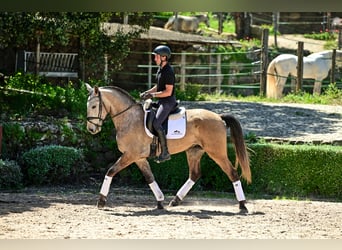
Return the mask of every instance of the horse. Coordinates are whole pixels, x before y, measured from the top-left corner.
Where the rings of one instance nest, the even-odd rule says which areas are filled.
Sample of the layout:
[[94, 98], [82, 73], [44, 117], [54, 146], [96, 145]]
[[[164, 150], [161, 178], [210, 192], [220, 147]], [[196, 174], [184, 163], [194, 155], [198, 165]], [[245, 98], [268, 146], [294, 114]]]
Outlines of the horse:
[[[296, 77], [297, 75], [297, 65], [298, 59], [296, 55], [290, 54], [281, 54], [273, 59], [268, 65], [267, 74], [267, 80], [266, 93], [267, 97], [272, 98], [278, 98], [282, 97], [282, 93], [288, 76], [290, 75]], [[320, 95], [321, 91], [322, 80], [326, 78], [332, 66], [332, 50], [327, 50], [323, 51], [310, 54], [309, 56], [303, 57], [303, 79], [315, 79], [313, 93]], [[336, 62], [342, 62], [342, 50], [336, 50]]]
[[167, 22], [164, 26], [165, 29], [183, 32], [190, 33], [196, 33], [198, 29], [199, 25], [199, 23], [204, 22], [208, 28], [209, 27], [210, 27], [209, 19], [208, 15], [204, 14], [200, 14], [202, 15], [188, 16], [184, 16], [180, 15], [176, 16], [172, 16], [169, 18]]
[[[243, 138], [243, 131], [240, 123], [234, 116], [227, 114], [219, 115], [211, 111], [203, 109], [186, 109], [186, 132], [182, 138], [167, 140], [170, 155], [185, 151], [189, 169], [189, 175], [187, 180], [170, 202], [168, 206], [178, 206], [182, 201], [195, 183], [201, 177], [200, 163], [201, 157], [205, 152], [217, 163], [233, 184], [236, 197], [239, 203], [239, 208], [241, 213], [248, 213], [246, 206], [246, 200], [240, 179], [237, 169], [240, 165], [241, 171], [241, 177], [247, 181], [247, 184], [251, 183], [251, 175], [249, 154]], [[150, 145], [153, 139], [146, 133], [144, 122], [145, 112], [142, 104], [135, 101], [133, 97], [126, 91], [116, 86], [92, 87], [86, 82], [86, 85], [89, 95], [87, 102], [87, 130], [92, 134], [96, 134], [101, 131], [101, 127], [107, 115], [109, 114], [116, 129], [116, 136], [118, 148], [122, 154], [119, 158], [107, 171], [103, 182], [101, 188], [97, 206], [100, 209], [104, 207], [106, 203], [112, 178], [119, 172], [134, 163], [138, 166], [157, 201], [157, 209], [163, 209], [164, 194], [160, 189], [151, 170], [148, 160], [150, 152]], [[235, 166], [232, 165], [227, 155], [227, 128], [229, 128], [236, 155]], [[157, 146], [157, 153], [161, 152]]]

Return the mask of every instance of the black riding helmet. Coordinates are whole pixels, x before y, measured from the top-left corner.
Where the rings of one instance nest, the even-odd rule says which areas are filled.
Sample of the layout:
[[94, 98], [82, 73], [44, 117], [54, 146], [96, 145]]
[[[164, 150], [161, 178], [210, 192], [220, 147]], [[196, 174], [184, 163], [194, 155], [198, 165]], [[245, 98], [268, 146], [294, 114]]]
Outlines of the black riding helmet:
[[162, 56], [166, 56], [167, 58], [167, 60], [169, 60], [171, 56], [171, 51], [169, 47], [165, 45], [160, 45], [158, 46], [153, 50], [152, 54], [157, 54]]

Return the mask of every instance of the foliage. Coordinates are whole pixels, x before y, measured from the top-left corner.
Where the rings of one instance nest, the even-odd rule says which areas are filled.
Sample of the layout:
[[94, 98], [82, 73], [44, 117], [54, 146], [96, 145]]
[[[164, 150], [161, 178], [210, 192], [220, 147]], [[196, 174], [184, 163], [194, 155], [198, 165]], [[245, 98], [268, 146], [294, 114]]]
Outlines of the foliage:
[[252, 166], [253, 182], [249, 188], [250, 191], [258, 193], [262, 192], [275, 195], [289, 195], [308, 196], [313, 195], [327, 197], [342, 197], [342, 188], [340, 178], [342, 174], [342, 148], [335, 146], [292, 145], [254, 144], [249, 146], [254, 152], [251, 158]]
[[185, 101], [185, 100], [190, 101], [197, 101], [204, 100], [204, 99], [200, 93], [202, 86], [199, 84], [193, 84], [187, 83], [189, 84], [185, 84], [185, 88], [184, 90], [180, 90], [178, 87], [176, 90], [176, 95], [177, 99]]
[[84, 158], [82, 150], [70, 147], [54, 145], [47, 146], [37, 147], [28, 151], [23, 154], [22, 159], [23, 164], [26, 170], [28, 181], [31, 184], [37, 185], [48, 184], [60, 184], [77, 180], [79, 174], [85, 166]]
[[70, 114], [77, 113], [77, 114], [81, 113], [85, 114], [85, 105], [87, 97], [87, 91], [84, 83], [80, 82], [79, 87], [70, 80], [64, 87], [55, 85], [47, 81], [45, 77], [28, 74], [24, 74], [18, 71], [14, 76], [10, 76], [6, 81], [5, 88], [9, 91], [1, 98], [4, 98], [7, 106], [19, 113], [26, 114], [34, 112], [38, 112], [42, 113], [47, 112], [57, 112], [63, 110], [67, 110]]
[[314, 95], [310, 93], [303, 91], [296, 93], [293, 92], [289, 93], [280, 99], [276, 99], [268, 98], [261, 96], [257, 95], [245, 96], [238, 96], [222, 93], [224, 94], [202, 94], [202, 97], [207, 101], [226, 101], [233, 100], [253, 102], [266, 102], [289, 103], [293, 103], [314, 104], [337, 105], [342, 105], [342, 89], [338, 88], [335, 83], [330, 83], [326, 89], [323, 89], [322, 95]]
[[22, 188], [23, 186], [22, 179], [23, 181], [23, 174], [22, 174], [20, 166], [18, 165], [16, 161], [10, 160], [4, 160], [0, 159], [0, 189], [15, 189]]
[[10, 159], [17, 159], [18, 155], [20, 152], [20, 148], [22, 144], [26, 137], [25, 131], [23, 127], [22, 127], [17, 123], [4, 123], [2, 124], [3, 128], [2, 149], [2, 155], [5, 156]]
[[67, 47], [71, 44], [79, 44], [79, 57], [85, 61], [85, 70], [91, 69], [95, 77], [99, 70], [98, 64], [103, 62], [103, 58], [98, 55], [111, 54], [108, 63], [110, 69], [117, 70], [121, 69], [121, 61], [129, 54], [129, 46], [131, 39], [139, 36], [141, 32], [145, 31], [152, 22], [152, 14], [137, 12], [131, 17], [133, 24], [139, 24], [127, 32], [120, 30], [112, 35], [112, 37], [108, 36], [103, 28], [102, 24], [109, 21], [116, 13], [108, 12], [0, 12], [0, 44], [4, 47], [19, 49], [35, 48], [32, 46], [39, 42], [42, 48], [49, 48], [61, 46]]
[[308, 38], [318, 40], [324, 40], [326, 41], [331, 40], [335, 40], [337, 37], [338, 36], [334, 33], [326, 31], [322, 31], [319, 33], [314, 32], [310, 34], [304, 34], [304, 38]]

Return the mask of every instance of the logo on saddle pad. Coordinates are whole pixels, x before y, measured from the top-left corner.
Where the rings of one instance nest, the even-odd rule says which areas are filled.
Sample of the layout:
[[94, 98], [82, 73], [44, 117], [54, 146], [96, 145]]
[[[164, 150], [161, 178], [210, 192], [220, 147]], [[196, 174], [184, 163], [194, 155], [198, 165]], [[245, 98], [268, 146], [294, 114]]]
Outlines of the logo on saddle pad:
[[[186, 109], [183, 107], [177, 107], [176, 110], [171, 113], [168, 118], [167, 122], [164, 122], [163, 127], [165, 129], [166, 133], [166, 138], [169, 139], [179, 139], [184, 137], [186, 132]], [[151, 108], [145, 108], [145, 105], [144, 107], [145, 114], [144, 117], [144, 125], [146, 133], [148, 136], [152, 137], [154, 136], [152, 123], [155, 116], [155, 111]]]

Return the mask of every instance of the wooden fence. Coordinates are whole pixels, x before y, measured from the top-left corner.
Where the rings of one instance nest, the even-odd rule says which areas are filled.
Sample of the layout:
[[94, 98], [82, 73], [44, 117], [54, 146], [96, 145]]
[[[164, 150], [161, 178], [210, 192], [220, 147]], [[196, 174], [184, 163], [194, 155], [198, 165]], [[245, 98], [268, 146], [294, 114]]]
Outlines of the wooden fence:
[[39, 75], [43, 75], [47, 77], [57, 77], [78, 78], [78, 69], [77, 65], [78, 63], [77, 59], [78, 55], [77, 53], [55, 53], [39, 52], [39, 53], [27, 51], [22, 51], [18, 53], [17, 66], [17, 70], [20, 69], [24, 72], [35, 73]]
[[[187, 83], [197, 83], [202, 85], [202, 87], [210, 92], [215, 91], [220, 93], [223, 91], [237, 91], [251, 93], [265, 95], [266, 91], [267, 67], [272, 58], [269, 55], [268, 41], [269, 33], [268, 29], [263, 29], [262, 32], [261, 46], [251, 51], [243, 52], [225, 52], [221, 53], [213, 52], [187, 52], [183, 51], [179, 53], [173, 53], [171, 57], [176, 58], [172, 63], [176, 73], [177, 83], [182, 90]], [[151, 59], [150, 64], [131, 65], [124, 71], [118, 74], [126, 74], [139, 76], [148, 81], [138, 83], [149, 88], [154, 84], [153, 75], [157, 70], [157, 66], [153, 64]], [[307, 82], [310, 80], [302, 78], [302, 66], [298, 65], [298, 77], [295, 77], [296, 85], [288, 83], [285, 87], [290, 87], [294, 91], [298, 91], [303, 88], [313, 88], [313, 82], [310, 78], [311, 84], [303, 84], [303, 81]], [[251, 63], [234, 62], [228, 63], [224, 63], [224, 58], [240, 53], [244, 53], [247, 58], [253, 58]], [[323, 81], [323, 88], [332, 82], [336, 82], [338, 86], [342, 86], [340, 79], [335, 80], [336, 70], [334, 66], [331, 70], [330, 78]], [[303, 42], [298, 42], [297, 54], [301, 59], [303, 56]], [[193, 61], [194, 57], [207, 59], [200, 61]], [[289, 82], [293, 80], [289, 75]], [[334, 64], [335, 58], [332, 58]]]

